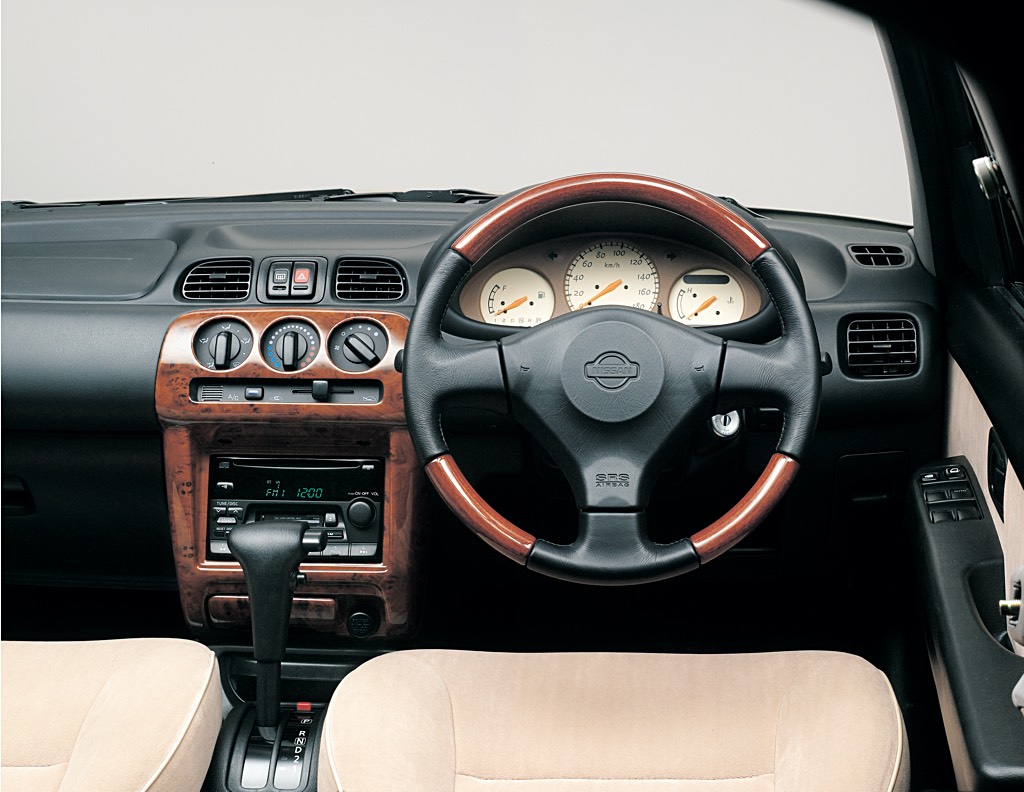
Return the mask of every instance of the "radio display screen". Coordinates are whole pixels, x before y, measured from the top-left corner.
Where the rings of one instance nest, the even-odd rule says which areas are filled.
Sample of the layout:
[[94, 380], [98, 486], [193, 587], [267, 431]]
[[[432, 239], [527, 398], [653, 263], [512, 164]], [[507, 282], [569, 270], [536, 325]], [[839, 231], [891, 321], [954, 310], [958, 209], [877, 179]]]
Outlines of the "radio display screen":
[[384, 484], [384, 462], [379, 459], [323, 459], [215, 457], [211, 461], [212, 493], [216, 496], [265, 501], [345, 502], [357, 497], [381, 498]]

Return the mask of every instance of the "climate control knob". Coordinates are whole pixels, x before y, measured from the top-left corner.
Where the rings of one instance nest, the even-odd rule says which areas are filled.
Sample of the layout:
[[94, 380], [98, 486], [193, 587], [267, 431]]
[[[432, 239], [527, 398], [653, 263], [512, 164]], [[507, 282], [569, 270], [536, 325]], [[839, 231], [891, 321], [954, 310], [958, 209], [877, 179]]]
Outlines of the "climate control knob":
[[334, 364], [344, 371], [355, 373], [369, 370], [380, 363], [388, 349], [387, 332], [378, 324], [365, 321], [352, 321], [338, 326], [331, 334], [328, 344], [328, 352]]
[[269, 365], [277, 370], [290, 372], [302, 370], [312, 363], [319, 349], [319, 336], [316, 330], [308, 323], [292, 319], [275, 325], [269, 329], [262, 342], [263, 357]]
[[227, 370], [235, 368], [245, 361], [252, 347], [253, 337], [248, 327], [237, 320], [226, 319], [209, 322], [201, 327], [193, 338], [193, 350], [197, 360], [206, 368], [216, 370]]

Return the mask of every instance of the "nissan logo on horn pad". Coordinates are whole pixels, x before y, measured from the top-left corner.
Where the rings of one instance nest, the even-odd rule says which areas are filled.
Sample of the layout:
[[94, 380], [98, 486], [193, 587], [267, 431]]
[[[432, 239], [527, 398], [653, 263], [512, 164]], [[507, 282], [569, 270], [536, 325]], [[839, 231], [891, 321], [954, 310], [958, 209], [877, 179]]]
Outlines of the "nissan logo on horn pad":
[[639, 377], [639, 366], [620, 353], [610, 351], [602, 354], [595, 360], [587, 363], [585, 367], [585, 376], [606, 390], [614, 390], [622, 388], [630, 381]]

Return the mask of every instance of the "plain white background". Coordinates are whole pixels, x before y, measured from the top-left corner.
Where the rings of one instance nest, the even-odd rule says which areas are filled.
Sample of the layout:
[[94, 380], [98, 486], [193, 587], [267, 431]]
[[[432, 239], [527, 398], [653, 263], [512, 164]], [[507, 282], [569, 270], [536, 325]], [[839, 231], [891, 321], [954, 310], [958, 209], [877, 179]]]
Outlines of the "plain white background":
[[348, 2], [344, 0], [185, 0], [175, 3], [49, 0], [5, 1], [2, 11], [2, 197], [42, 201], [232, 194], [339, 187], [367, 190], [462, 187], [501, 192], [557, 176], [603, 169], [657, 174], [758, 207], [820, 211], [910, 223], [911, 214], [905, 162], [893, 100], [874, 29], [864, 20], [808, 0], [670, 0]]

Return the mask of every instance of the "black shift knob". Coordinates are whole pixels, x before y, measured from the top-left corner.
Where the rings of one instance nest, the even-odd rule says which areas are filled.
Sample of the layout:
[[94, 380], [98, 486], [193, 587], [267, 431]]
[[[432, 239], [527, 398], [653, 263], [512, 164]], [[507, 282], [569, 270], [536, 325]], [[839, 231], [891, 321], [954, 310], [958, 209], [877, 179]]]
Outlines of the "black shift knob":
[[326, 531], [311, 528], [303, 521], [266, 521], [238, 525], [231, 530], [227, 540], [229, 549], [242, 566], [248, 590], [253, 636], [254, 655], [257, 662], [257, 698], [256, 705], [257, 723], [261, 736], [270, 743], [275, 742], [280, 708], [280, 670], [286, 647], [292, 599], [299, 563], [308, 552], [323, 548], [326, 544]]
[[284, 656], [296, 573], [300, 562], [310, 551], [323, 548], [326, 542], [326, 534], [309, 528], [306, 522], [299, 521], [265, 521], [238, 525], [231, 530], [227, 540], [230, 551], [242, 566], [248, 590], [253, 633], [255, 659], [260, 662], [280, 662]]

